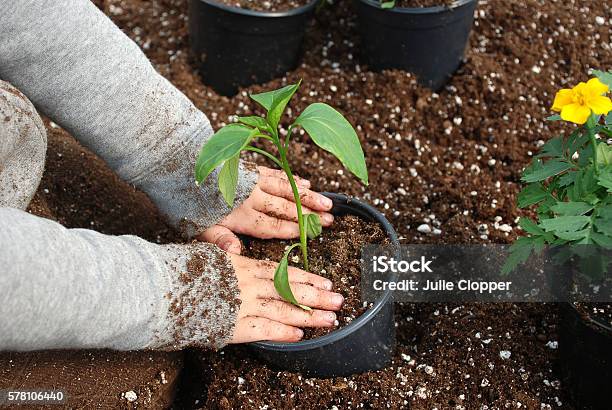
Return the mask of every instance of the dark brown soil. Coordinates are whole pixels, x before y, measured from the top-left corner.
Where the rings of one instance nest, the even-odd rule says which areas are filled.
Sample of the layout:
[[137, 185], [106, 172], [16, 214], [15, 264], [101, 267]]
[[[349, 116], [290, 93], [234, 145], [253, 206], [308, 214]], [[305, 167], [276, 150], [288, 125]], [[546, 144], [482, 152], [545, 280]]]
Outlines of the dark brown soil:
[[449, 7], [458, 0], [395, 0], [395, 7], [408, 8], [422, 8], [429, 7], [444, 6]]
[[215, 0], [226, 5], [239, 8], [256, 11], [273, 12], [277, 12], [291, 10], [305, 5], [311, 2], [313, 0]]
[[[183, 362], [183, 353], [87, 351], [50, 351], [27, 353], [0, 353], [0, 389], [23, 390], [31, 389], [42, 390], [63, 390], [68, 401], [62, 406], [55, 405], [44, 407], [51, 409], [63, 408], [82, 409], [128, 409], [132, 408], [165, 409], [171, 405]], [[42, 408], [39, 406], [19, 406], [20, 409], [33, 408]]]
[[238, 408], [259, 409], [265, 406], [278, 409], [339, 409], [360, 407], [374, 409], [390, 408], [441, 409], [461, 408], [479, 409], [484, 403], [502, 409], [506, 403], [515, 403], [508, 408], [514, 408], [539, 409], [541, 404], [548, 403], [555, 408], [568, 408], [558, 377], [549, 369], [556, 352], [549, 348], [540, 348], [549, 340], [556, 340], [555, 318], [546, 306], [489, 304], [491, 305], [415, 305], [399, 306], [397, 317], [398, 347], [391, 366], [383, 370], [345, 378], [321, 379], [307, 379], [295, 373], [273, 371], [250, 356], [248, 350], [238, 347], [227, 348], [220, 354], [206, 354], [200, 358], [200, 368], [197, 372], [208, 389], [201, 396], [192, 398], [190, 403], [198, 402], [197, 408], [226, 410]]
[[[362, 246], [369, 244], [387, 243], [386, 236], [378, 224], [374, 223], [368, 223], [354, 216], [338, 217], [329, 229], [324, 230], [321, 236], [309, 242], [309, 257], [310, 271], [330, 279], [334, 284], [333, 291], [342, 294], [345, 300], [341, 310], [337, 312], [338, 328], [346, 325], [366, 311], [368, 306], [364, 306], [361, 300], [360, 283], [360, 261]], [[281, 258], [286, 248], [292, 242], [276, 240], [272, 241], [252, 240], [245, 246], [244, 255], [257, 259], [277, 261]], [[304, 339], [310, 339], [327, 334], [336, 328], [304, 329]], [[302, 267], [299, 253], [294, 251], [292, 259], [290, 256], [290, 265]]]
[[[444, 89], [436, 94], [419, 86], [413, 76], [397, 71], [373, 73], [360, 63], [360, 48], [349, 0], [340, 0], [320, 13], [307, 36], [303, 64], [284, 78], [248, 90], [254, 92], [303, 79], [304, 84], [295, 99], [292, 118], [310, 102], [327, 101], [341, 110], [357, 128], [366, 154], [371, 184], [366, 188], [341, 169], [340, 164], [303, 137], [295, 137], [292, 143], [292, 167], [320, 190], [338, 191], [362, 197], [386, 214], [406, 243], [507, 243], [518, 235], [516, 200], [522, 170], [541, 144], [560, 130], [561, 125], [544, 122], [556, 89], [586, 80], [591, 67], [606, 68], [612, 66], [611, 31], [612, 10], [605, 3], [585, 0], [570, 2], [540, 0], [480, 2], [464, 64]], [[558, 353], [548, 342], [557, 341], [557, 308], [552, 305], [510, 304], [458, 305], [424, 304], [401, 306], [397, 308], [398, 351], [393, 365], [384, 370], [347, 379], [306, 380], [295, 374], [271, 371], [237, 347], [205, 356], [201, 363], [206, 370], [197, 403], [190, 400], [189, 406], [211, 408], [259, 408], [261, 402], [275, 408], [381, 407], [412, 408], [506, 408], [568, 408], [566, 389], [554, 365]], [[219, 96], [203, 84], [188, 61], [187, 0], [96, 0], [103, 10], [144, 49], [158, 70], [193, 100], [209, 117], [216, 128], [227, 122], [231, 115], [252, 110], [246, 92], [232, 99]], [[47, 183], [54, 191], [51, 199], [38, 192], [50, 210], [58, 209], [75, 219], [74, 226], [90, 223], [78, 211], [96, 212], [95, 228], [114, 232], [142, 230], [141, 236], [165, 239], [167, 231], [162, 223], [137, 201], [133, 203], [150, 226], [130, 217], [120, 226], [106, 204], [84, 196], [87, 187], [54, 185], [49, 182], [64, 177], [61, 167], [47, 169]], [[54, 200], [71, 201], [75, 211], [70, 213]], [[128, 197], [109, 191], [109, 197], [129, 198], [125, 187], [118, 189]], [[78, 174], [87, 171], [91, 164], [82, 159]], [[57, 145], [49, 150], [49, 157], [64, 146]]]

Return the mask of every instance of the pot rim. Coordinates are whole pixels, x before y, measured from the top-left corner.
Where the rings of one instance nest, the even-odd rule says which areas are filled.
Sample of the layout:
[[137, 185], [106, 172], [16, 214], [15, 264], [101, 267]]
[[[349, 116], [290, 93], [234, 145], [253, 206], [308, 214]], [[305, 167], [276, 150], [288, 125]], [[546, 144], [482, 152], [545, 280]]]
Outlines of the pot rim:
[[[392, 294], [388, 289], [381, 298], [375, 301], [373, 306], [349, 324], [322, 336], [316, 338], [293, 343], [275, 342], [264, 341], [251, 343], [251, 345], [267, 350], [287, 352], [300, 351], [318, 348], [335, 342], [347, 336], [360, 328], [366, 324], [390, 301]], [[374, 221], [379, 223], [386, 231], [388, 237], [395, 245], [399, 244], [397, 234], [393, 227], [383, 214], [372, 206], [362, 201], [346, 195], [336, 193], [322, 192], [321, 194], [329, 197], [342, 198], [349, 204], [354, 203], [374, 217]]]
[[309, 3], [299, 7], [285, 11], [270, 12], [249, 10], [227, 5], [214, 0], [194, 0], [205, 3], [212, 7], [231, 13], [252, 17], [271, 18], [290, 17], [306, 13], [313, 9], [319, 0], [311, 0]]
[[[449, 6], [416, 7], [394, 7], [390, 9], [385, 9], [385, 11], [396, 13], [421, 15], [434, 14], [453, 10], [466, 5], [470, 3], [476, 2], [479, 0], [455, 0], [455, 2]], [[383, 10], [380, 6], [380, 2], [376, 0], [357, 0], [377, 9]]]
[[575, 305], [574, 303], [570, 302], [566, 302], [571, 308], [579, 318], [583, 322], [590, 324], [608, 333], [612, 334], [612, 326], [608, 325], [609, 324], [604, 323], [596, 318], [589, 316], [585, 317], [581, 312]]

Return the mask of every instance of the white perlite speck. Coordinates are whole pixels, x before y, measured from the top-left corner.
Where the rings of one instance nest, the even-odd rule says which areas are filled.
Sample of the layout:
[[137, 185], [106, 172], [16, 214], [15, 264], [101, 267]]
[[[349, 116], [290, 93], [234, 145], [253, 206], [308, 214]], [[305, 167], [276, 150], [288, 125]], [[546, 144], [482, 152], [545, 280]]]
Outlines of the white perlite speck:
[[432, 232], [431, 227], [427, 224], [422, 224], [417, 227], [417, 231], [418, 231], [422, 233], [426, 233], [427, 234]]
[[511, 356], [511, 352], [506, 350], [502, 350], [504, 351], [500, 351], [499, 355], [500, 357], [501, 358], [505, 360], [509, 359]]
[[134, 391], [130, 390], [130, 391], [124, 393], [124, 395], [125, 399], [129, 402], [133, 402], [137, 400], [138, 396], [137, 395]]
[[548, 341], [546, 344], [547, 347], [554, 350], [558, 348], [558, 342], [556, 341]]

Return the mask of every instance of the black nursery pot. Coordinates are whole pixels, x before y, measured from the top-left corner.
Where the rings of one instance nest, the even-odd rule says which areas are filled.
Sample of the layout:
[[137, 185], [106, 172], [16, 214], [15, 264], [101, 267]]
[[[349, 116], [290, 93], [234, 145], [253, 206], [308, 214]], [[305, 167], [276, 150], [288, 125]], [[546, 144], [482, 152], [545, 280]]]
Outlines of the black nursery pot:
[[[250, 345], [257, 355], [273, 367], [278, 369], [301, 373], [308, 377], [317, 377], [322, 378], [349, 375], [382, 368], [390, 361], [395, 345], [394, 309], [391, 292], [387, 291], [370, 309], [346, 326], [320, 337], [295, 343], [259, 342]], [[334, 202], [332, 213], [337, 216], [346, 215], [355, 215], [369, 221], [379, 222], [392, 244], [399, 245], [397, 233], [387, 219], [379, 212], [369, 205], [341, 194], [323, 193]]]
[[265, 82], [284, 74], [297, 66], [306, 26], [318, 0], [312, 0], [309, 4], [284, 12], [261, 12], [231, 7], [212, 0], [189, 0], [189, 29], [192, 54], [198, 65], [203, 81], [222, 95], [231, 96], [237, 93], [239, 87]]
[[378, 70], [395, 68], [411, 72], [417, 75], [420, 83], [434, 90], [441, 88], [461, 64], [473, 21], [477, 0], [458, 0], [449, 7], [443, 6], [420, 8], [403, 8], [381, 9], [379, 0], [354, 0], [354, 6], [357, 12], [362, 44], [362, 55], [371, 69]]
[[573, 404], [578, 409], [609, 409], [611, 400], [610, 389], [610, 382], [612, 378], [612, 327], [608, 324], [601, 322], [594, 318], [584, 317], [571, 303], [561, 303], [560, 341], [560, 353], [561, 365], [566, 378]]

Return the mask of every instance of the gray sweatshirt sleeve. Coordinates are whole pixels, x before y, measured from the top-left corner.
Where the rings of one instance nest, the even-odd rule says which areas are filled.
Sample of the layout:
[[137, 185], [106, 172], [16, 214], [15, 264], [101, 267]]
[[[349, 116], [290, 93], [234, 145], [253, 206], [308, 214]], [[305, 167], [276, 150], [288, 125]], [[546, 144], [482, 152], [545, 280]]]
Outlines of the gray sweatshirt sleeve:
[[186, 346], [221, 347], [231, 338], [240, 303], [236, 279], [228, 256], [213, 245], [201, 243], [186, 245], [155, 245], [134, 236], [108, 236], [89, 230], [64, 228], [56, 222], [36, 217], [17, 209], [0, 207], [0, 350], [22, 351], [46, 349], [81, 348], [108, 348], [120, 350], [155, 349], [179, 349]]
[[[125, 180], [144, 190], [174, 226], [190, 237], [213, 225], [231, 211], [217, 190], [217, 169], [200, 188], [194, 184], [194, 164], [200, 147], [214, 133], [207, 118], [179, 91], [156, 71], [137, 45], [88, 0], [0, 0], [0, 78], [11, 83], [27, 95], [37, 108], [67, 130], [82, 143], [99, 155]], [[235, 207], [250, 195], [258, 174], [241, 164]]]

